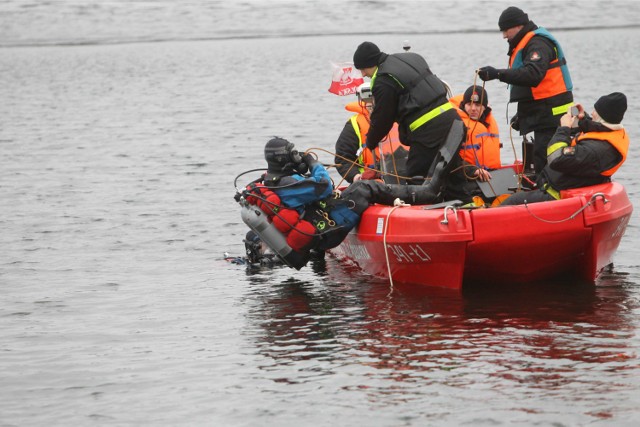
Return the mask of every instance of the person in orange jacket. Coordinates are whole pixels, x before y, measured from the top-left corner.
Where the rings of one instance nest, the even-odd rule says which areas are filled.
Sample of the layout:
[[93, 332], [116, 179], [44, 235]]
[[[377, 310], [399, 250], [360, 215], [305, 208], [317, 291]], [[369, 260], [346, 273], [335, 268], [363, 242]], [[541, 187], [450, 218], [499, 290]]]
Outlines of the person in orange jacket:
[[476, 181], [489, 181], [492, 177], [489, 171], [500, 167], [500, 147], [497, 123], [491, 113], [491, 109], [488, 105], [488, 95], [482, 87], [473, 84], [464, 93], [451, 98], [450, 103], [455, 106], [460, 117], [464, 123], [467, 133], [458, 155], [462, 160], [462, 173], [451, 174], [445, 197], [450, 200], [457, 199], [464, 201], [470, 201], [473, 196], [482, 196], [482, 193]]
[[488, 104], [488, 95], [485, 89], [477, 85], [471, 85], [464, 93], [451, 98], [450, 101], [458, 108], [458, 112], [467, 129], [467, 138], [460, 151], [460, 155], [465, 162], [486, 170], [498, 169], [501, 165], [499, 132], [497, 123]]
[[[337, 172], [348, 182], [352, 183], [362, 179], [370, 179], [375, 178], [379, 175], [369, 168], [377, 169], [380, 161], [380, 151], [378, 147], [373, 151], [366, 146], [366, 136], [369, 130], [370, 122], [370, 114], [373, 108], [373, 99], [369, 81], [357, 87], [357, 100], [346, 105], [344, 109], [356, 113], [346, 123], [335, 144], [335, 160]], [[394, 125], [387, 137], [395, 147], [400, 144], [397, 125]]]
[[546, 163], [546, 146], [560, 123], [560, 119], [573, 104], [573, 86], [566, 58], [560, 44], [550, 32], [531, 21], [526, 13], [517, 7], [511, 6], [504, 10], [499, 17], [498, 26], [508, 44], [509, 66], [505, 69], [497, 69], [491, 66], [480, 67], [477, 75], [484, 81], [496, 80], [509, 84], [510, 96], [509, 102], [517, 102], [517, 113], [511, 120], [513, 129], [519, 131], [522, 136], [534, 132], [533, 157], [526, 160], [527, 166], [533, 161], [535, 175], [540, 174]]
[[[585, 187], [612, 181], [611, 177], [626, 160], [630, 142], [627, 132], [621, 123], [627, 108], [627, 98], [623, 93], [615, 92], [601, 97], [595, 103], [591, 118], [587, 115], [582, 105], [577, 104], [578, 114], [567, 113], [561, 117], [559, 126], [547, 147], [547, 164], [538, 176], [536, 190], [516, 193], [502, 202], [502, 206], [558, 200], [561, 196], [560, 191], [568, 189]], [[577, 135], [573, 137], [574, 131], [578, 131]]]

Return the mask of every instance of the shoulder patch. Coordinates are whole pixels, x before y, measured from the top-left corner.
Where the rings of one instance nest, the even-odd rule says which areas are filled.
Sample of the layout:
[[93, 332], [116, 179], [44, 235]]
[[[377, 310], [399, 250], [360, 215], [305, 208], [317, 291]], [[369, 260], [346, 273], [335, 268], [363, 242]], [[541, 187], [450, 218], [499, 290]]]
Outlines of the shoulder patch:
[[541, 59], [540, 54], [536, 51], [535, 51], [531, 53], [530, 57], [530, 61], [537, 61]]

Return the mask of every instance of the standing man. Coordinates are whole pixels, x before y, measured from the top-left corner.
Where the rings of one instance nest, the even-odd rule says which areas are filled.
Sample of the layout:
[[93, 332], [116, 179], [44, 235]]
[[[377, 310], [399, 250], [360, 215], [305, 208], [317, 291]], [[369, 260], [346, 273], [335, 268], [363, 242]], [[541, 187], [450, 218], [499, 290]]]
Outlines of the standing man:
[[497, 79], [510, 85], [510, 102], [518, 102], [517, 114], [511, 120], [513, 128], [518, 130], [522, 136], [534, 131], [533, 163], [536, 175], [542, 170], [546, 163], [546, 146], [560, 123], [560, 119], [573, 104], [572, 83], [563, 50], [557, 40], [545, 29], [534, 24], [522, 10], [513, 6], [504, 10], [500, 16], [498, 24], [503, 36], [508, 41], [509, 69], [499, 69], [489, 66], [479, 68], [478, 76], [485, 81]]
[[371, 117], [371, 121], [365, 144], [373, 151], [390, 131], [395, 121], [398, 123], [400, 139], [402, 143], [410, 147], [407, 163], [407, 175], [427, 177], [429, 170], [441, 147], [445, 142], [454, 122], [461, 120], [453, 106], [447, 99], [447, 86], [432, 73], [424, 57], [412, 52], [389, 54], [383, 53], [374, 43], [366, 41], [358, 46], [353, 57], [354, 66], [361, 71], [364, 77], [371, 77], [371, 88], [375, 102]]

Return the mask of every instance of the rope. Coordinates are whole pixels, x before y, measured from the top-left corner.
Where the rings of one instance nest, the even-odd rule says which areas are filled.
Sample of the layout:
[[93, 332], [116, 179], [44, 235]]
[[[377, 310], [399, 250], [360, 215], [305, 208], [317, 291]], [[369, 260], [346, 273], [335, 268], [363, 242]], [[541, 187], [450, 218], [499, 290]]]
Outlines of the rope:
[[[391, 152], [391, 156], [392, 160], [394, 175], [390, 175], [390, 176], [395, 176], [397, 184], [400, 184], [400, 178], [397, 174], [398, 169], [396, 161], [396, 155], [395, 157], [396, 150], [395, 150]], [[388, 139], [390, 140], [389, 134], [382, 140], [385, 141]]]
[[388, 229], [389, 219], [391, 215], [397, 208], [401, 207], [412, 206], [409, 204], [407, 204], [398, 198], [394, 200], [394, 206], [387, 215], [383, 231], [383, 245], [387, 267], [390, 284], [390, 288], [389, 293], [387, 297], [391, 295], [394, 289], [393, 279], [391, 269], [388, 253], [387, 245], [386, 241], [387, 233]]
[[591, 206], [597, 197], [602, 197], [605, 203], [609, 203], [605, 196], [601, 193], [597, 193], [592, 195], [589, 201], [575, 212], [566, 218], [559, 220], [547, 220], [539, 217], [532, 212], [529, 208], [528, 204], [526, 200], [524, 202], [525, 207], [530, 215], [537, 220], [546, 223], [552, 224], [556, 224], [568, 221], [574, 219], [583, 211], [588, 207]]
[[[372, 170], [372, 171], [380, 173], [382, 175], [390, 176], [398, 178], [398, 179], [411, 180], [411, 177], [404, 176], [395, 174], [390, 172], [386, 172], [375, 168], [359, 165], [356, 161], [351, 160], [344, 157], [335, 153], [320, 147], [311, 147], [305, 152], [307, 153], [313, 150], [323, 151], [328, 154], [338, 158], [352, 164], [352, 165], [349, 169], [350, 171], [353, 166], [361, 166], [368, 170]], [[344, 180], [343, 177], [339, 183], [338, 188]], [[395, 156], [394, 161], [395, 163]], [[336, 166], [335, 165], [330, 166]]]

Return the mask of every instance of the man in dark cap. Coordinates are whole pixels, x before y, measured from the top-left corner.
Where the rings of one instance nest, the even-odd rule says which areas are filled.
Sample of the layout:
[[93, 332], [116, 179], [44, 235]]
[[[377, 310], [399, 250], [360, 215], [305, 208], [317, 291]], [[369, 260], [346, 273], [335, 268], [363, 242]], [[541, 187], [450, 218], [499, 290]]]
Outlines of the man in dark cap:
[[533, 172], [539, 173], [546, 163], [546, 145], [553, 135], [561, 117], [573, 104], [572, 83], [564, 53], [558, 41], [546, 30], [530, 21], [528, 15], [520, 9], [512, 6], [504, 10], [500, 16], [498, 24], [503, 36], [508, 42], [509, 68], [497, 69], [491, 66], [482, 67], [478, 71], [479, 77], [485, 81], [497, 79], [510, 85], [510, 102], [518, 102], [517, 114], [511, 119], [513, 128], [519, 131], [522, 136], [534, 132], [533, 159], [525, 158], [527, 169], [533, 160]]
[[497, 123], [488, 104], [488, 95], [485, 89], [478, 85], [470, 85], [463, 95], [458, 95], [450, 100], [458, 108], [458, 112], [467, 129], [467, 138], [460, 154], [466, 162], [486, 170], [495, 169], [501, 167], [499, 132]]
[[[597, 99], [591, 117], [588, 116], [581, 105], [577, 105], [579, 114], [573, 117], [569, 111], [560, 118], [560, 125], [548, 145], [548, 163], [538, 176], [536, 190], [517, 193], [506, 199], [501, 205], [513, 205], [556, 200], [561, 198], [560, 190], [584, 187], [609, 182], [612, 176], [626, 160], [629, 144], [628, 134], [621, 123], [627, 107], [627, 100], [625, 94], [615, 92]], [[572, 138], [572, 131], [579, 131], [576, 137]]]
[[456, 109], [466, 128], [466, 139], [459, 150], [458, 154], [462, 161], [461, 173], [450, 174], [445, 193], [445, 199], [450, 200], [456, 199], [469, 202], [473, 200], [473, 196], [483, 196], [477, 182], [491, 181], [492, 177], [490, 170], [501, 167], [499, 137], [498, 126], [488, 104], [488, 95], [485, 89], [477, 85], [470, 85], [464, 93], [454, 96], [450, 100]]
[[424, 58], [416, 53], [408, 52], [389, 54], [382, 52], [374, 43], [366, 41], [358, 46], [353, 57], [355, 67], [360, 70], [365, 77], [370, 77], [374, 104], [370, 117], [371, 121], [366, 140], [367, 147], [374, 150], [382, 139], [391, 131], [394, 121], [398, 123], [400, 141], [410, 147], [406, 168], [408, 177], [427, 177], [431, 167], [455, 122], [462, 126], [454, 107], [448, 100], [448, 88], [438, 77], [433, 74]]

